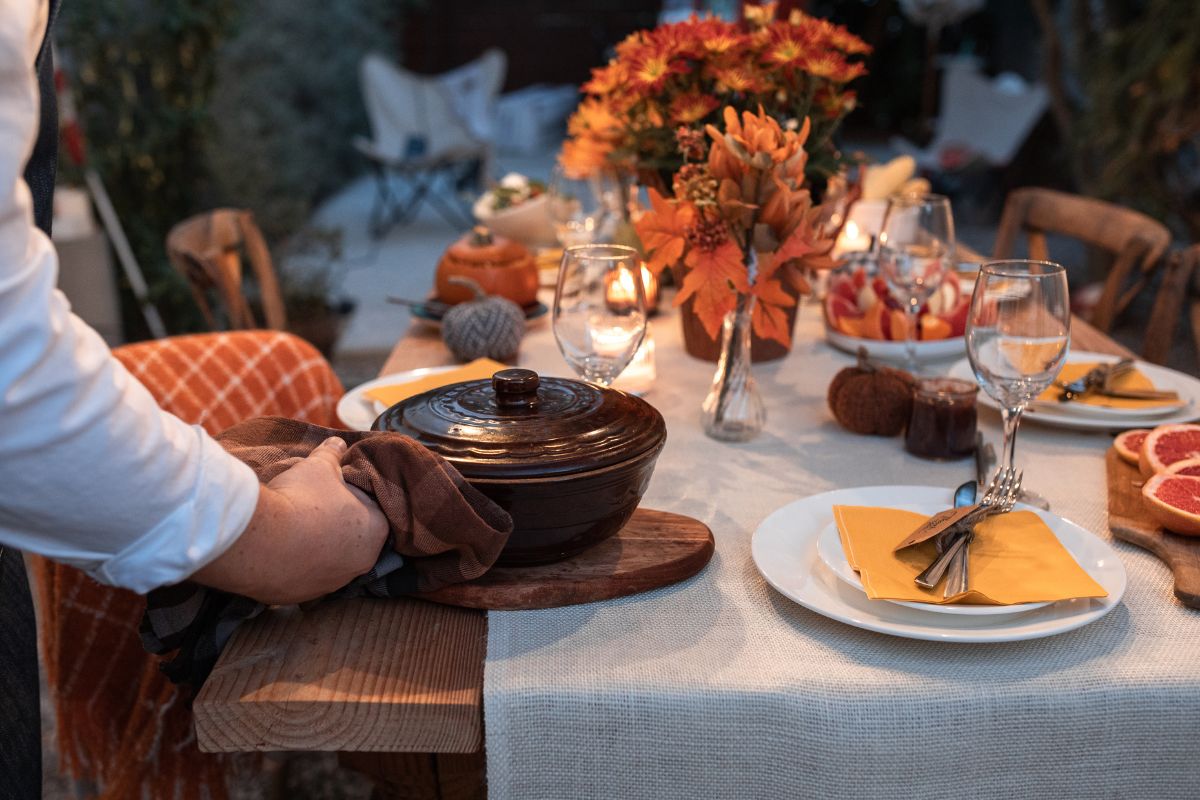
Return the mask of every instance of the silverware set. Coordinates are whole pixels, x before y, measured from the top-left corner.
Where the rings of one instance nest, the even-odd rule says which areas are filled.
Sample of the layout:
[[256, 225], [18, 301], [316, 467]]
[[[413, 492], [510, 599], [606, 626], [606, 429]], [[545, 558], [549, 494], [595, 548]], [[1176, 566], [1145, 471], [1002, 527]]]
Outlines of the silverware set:
[[[964, 514], [933, 536], [939, 555], [926, 569], [915, 578], [915, 583], [923, 588], [934, 589], [941, 581], [951, 564], [968, 545], [977, 524], [992, 516], [1009, 512], [1015, 505], [1024, 473], [1011, 469], [1002, 469], [993, 478], [981, 500]], [[945, 596], [950, 597], [965, 591], [970, 582], [965, 553], [957, 571], [958, 582], [954, 585], [947, 586]]]
[[1124, 358], [1114, 363], [1102, 365], [1092, 369], [1082, 377], [1070, 382], [1055, 381], [1053, 385], [1061, 391], [1058, 398], [1059, 402], [1070, 402], [1090, 394], [1113, 398], [1159, 400], [1178, 400], [1177, 392], [1169, 391], [1115, 388], [1112, 384], [1115, 379], [1133, 370], [1136, 362], [1130, 358]]

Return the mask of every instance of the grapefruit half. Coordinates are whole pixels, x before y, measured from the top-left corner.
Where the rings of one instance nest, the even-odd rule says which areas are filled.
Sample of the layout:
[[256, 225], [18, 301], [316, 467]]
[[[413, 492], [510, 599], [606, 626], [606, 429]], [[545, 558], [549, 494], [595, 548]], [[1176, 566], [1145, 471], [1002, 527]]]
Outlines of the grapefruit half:
[[1193, 536], [1200, 536], [1200, 477], [1176, 474], [1162, 473], [1154, 476], [1147, 481], [1143, 487], [1142, 492], [1147, 509], [1157, 522], [1167, 529], [1176, 533]]
[[1163, 474], [1183, 475], [1200, 477], [1200, 458], [1188, 458], [1174, 463], [1168, 466]]
[[1125, 461], [1135, 466], [1139, 465], [1139, 458], [1143, 443], [1150, 430], [1146, 429], [1132, 429], [1119, 434], [1114, 441], [1113, 446], [1120, 457]]
[[1146, 477], [1161, 472], [1173, 463], [1187, 459], [1200, 457], [1200, 425], [1191, 424], [1162, 425], [1152, 430], [1147, 436], [1143, 443], [1139, 459], [1139, 467], [1142, 475]]

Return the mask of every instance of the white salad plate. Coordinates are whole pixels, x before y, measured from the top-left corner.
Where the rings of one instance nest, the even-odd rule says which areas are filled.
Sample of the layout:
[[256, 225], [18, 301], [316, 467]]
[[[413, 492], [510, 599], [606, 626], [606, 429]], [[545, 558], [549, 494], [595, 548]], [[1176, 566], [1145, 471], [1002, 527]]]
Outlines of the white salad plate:
[[[850, 354], [856, 354], [860, 347], [865, 347], [869, 357], [895, 362], [907, 359], [907, 350], [905, 341], [878, 340], [849, 336], [833, 329], [826, 324], [825, 329], [826, 340], [834, 347]], [[965, 338], [960, 336], [946, 339], [916, 342], [915, 351], [918, 362], [950, 359], [961, 356], [965, 351]]]
[[458, 368], [454, 366], [436, 366], [403, 371], [386, 375], [358, 386], [346, 392], [338, 403], [336, 409], [338, 418], [350, 429], [360, 431], [369, 431], [375, 420], [386, 408], [383, 404], [366, 397], [365, 393], [372, 389], [387, 386], [401, 385], [427, 376], [446, 372]]
[[1064, 600], [1013, 615], [993, 616], [947, 614], [868, 598], [862, 590], [850, 585], [824, 563], [818, 551], [819, 535], [833, 523], [833, 505], [855, 505], [889, 507], [931, 514], [946, 507], [949, 492], [944, 488], [921, 486], [877, 486], [832, 491], [796, 500], [774, 511], [757, 527], [752, 539], [752, 559], [765, 580], [785, 597], [819, 614], [858, 628], [905, 638], [945, 642], [984, 643], [1029, 640], [1071, 631], [1100, 619], [1120, 603], [1127, 583], [1123, 563], [1109, 544], [1079, 526], [1050, 513], [1034, 509], [1081, 566], [1109, 593], [1106, 598]]

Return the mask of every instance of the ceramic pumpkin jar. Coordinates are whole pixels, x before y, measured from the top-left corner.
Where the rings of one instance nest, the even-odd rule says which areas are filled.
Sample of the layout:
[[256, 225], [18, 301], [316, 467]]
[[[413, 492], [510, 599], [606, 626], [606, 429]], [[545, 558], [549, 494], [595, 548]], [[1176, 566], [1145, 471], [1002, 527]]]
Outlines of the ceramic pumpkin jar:
[[454, 277], [467, 278], [476, 283], [486, 294], [504, 297], [523, 307], [536, 303], [538, 286], [538, 272], [535, 258], [530, 250], [518, 242], [494, 235], [486, 227], [478, 226], [449, 247], [439, 261], [435, 280], [437, 299], [448, 304], [456, 304], [474, 299], [475, 293], [465, 285], [456, 284], [449, 279]]

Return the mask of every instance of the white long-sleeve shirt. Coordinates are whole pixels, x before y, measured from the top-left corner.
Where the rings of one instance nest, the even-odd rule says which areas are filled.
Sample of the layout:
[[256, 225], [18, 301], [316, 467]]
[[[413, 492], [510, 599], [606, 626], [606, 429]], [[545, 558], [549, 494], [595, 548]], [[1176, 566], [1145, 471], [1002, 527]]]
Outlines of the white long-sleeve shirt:
[[22, 177], [38, 128], [38, 93], [34, 64], [48, 16], [44, 0], [0, 0], [0, 543], [80, 567], [99, 581], [142, 592], [181, 580], [220, 555], [245, 529], [257, 503], [258, 483], [252, 470], [223, 451], [203, 430], [161, 410], [146, 389], [115, 360], [99, 335], [73, 314], [65, 297], [55, 288], [58, 264], [53, 245], [33, 224], [30, 192]]

